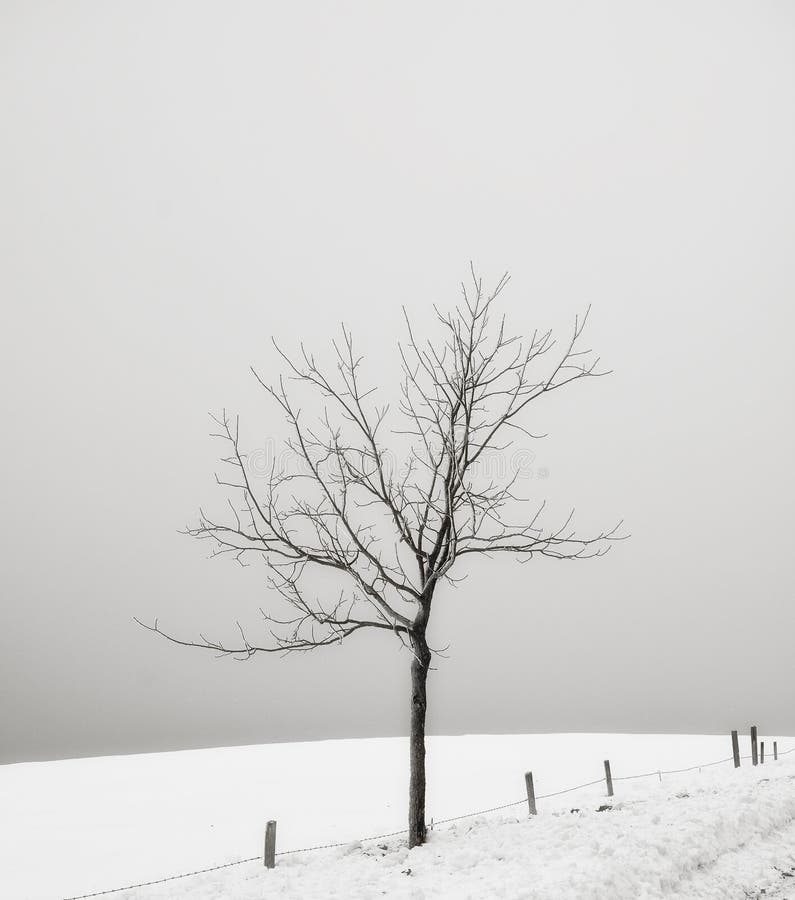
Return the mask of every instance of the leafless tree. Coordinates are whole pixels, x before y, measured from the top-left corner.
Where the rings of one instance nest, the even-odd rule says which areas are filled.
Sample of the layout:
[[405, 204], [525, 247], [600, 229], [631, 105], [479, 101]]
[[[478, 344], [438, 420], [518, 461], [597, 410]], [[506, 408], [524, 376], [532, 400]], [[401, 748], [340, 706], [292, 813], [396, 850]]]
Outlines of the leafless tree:
[[[598, 358], [579, 346], [588, 315], [577, 319], [568, 341], [560, 348], [549, 331], [524, 338], [506, 335], [504, 318], [493, 317], [493, 305], [509, 279], [506, 274], [489, 293], [472, 271], [472, 285], [462, 285], [463, 297], [451, 313], [437, 312], [440, 340], [420, 340], [406, 317], [406, 339], [399, 347], [403, 378], [390, 443], [404, 445], [404, 462], [399, 468], [384, 442], [391, 410], [378, 404], [361, 376], [362, 362], [347, 328], [333, 345], [336, 359], [329, 372], [303, 347], [294, 359], [278, 348], [288, 374], [272, 385], [255, 376], [285, 416], [291, 432], [287, 445], [302, 463], [297, 471], [280, 471], [275, 464], [261, 484], [252, 474], [240, 445], [238, 420], [224, 413], [215, 419], [229, 452], [223, 458], [235, 475], [217, 479], [237, 497], [223, 522], [202, 512], [190, 535], [213, 542], [215, 553], [243, 560], [254, 554], [267, 564], [270, 584], [285, 602], [286, 616], [263, 610], [268, 638], [252, 644], [242, 629], [235, 645], [204, 638], [182, 639], [163, 632], [157, 621], [147, 627], [176, 643], [236, 656], [310, 650], [339, 642], [355, 632], [373, 629], [392, 632], [411, 653], [409, 847], [425, 842], [425, 760], [426, 684], [433, 653], [426, 636], [434, 599], [442, 583], [454, 581], [457, 563], [467, 556], [578, 559], [602, 555], [619, 536], [617, 527], [587, 537], [575, 532], [571, 514], [553, 528], [543, 523], [544, 503], [525, 509], [514, 488], [520, 472], [484, 473], [483, 459], [490, 454], [505, 454], [513, 436], [535, 437], [520, 422], [531, 403], [576, 381], [601, 375]], [[291, 396], [300, 384], [317, 393], [322, 411], [314, 422], [306, 419]], [[312, 571], [324, 573], [325, 596], [317, 597], [308, 577]], [[517, 522], [508, 518], [518, 508]]]

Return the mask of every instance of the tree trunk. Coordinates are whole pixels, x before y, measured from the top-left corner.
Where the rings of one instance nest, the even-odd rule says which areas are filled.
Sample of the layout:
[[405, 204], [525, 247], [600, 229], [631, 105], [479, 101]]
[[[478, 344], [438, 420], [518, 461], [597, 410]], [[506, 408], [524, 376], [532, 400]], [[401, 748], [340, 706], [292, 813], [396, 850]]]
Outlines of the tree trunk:
[[410, 725], [410, 773], [409, 796], [409, 848], [423, 844], [426, 838], [425, 809], [426, 778], [425, 769], [425, 725], [427, 705], [426, 686], [431, 657], [431, 653], [423, 636], [415, 636], [413, 643], [414, 656], [411, 665], [411, 685], [412, 689]]

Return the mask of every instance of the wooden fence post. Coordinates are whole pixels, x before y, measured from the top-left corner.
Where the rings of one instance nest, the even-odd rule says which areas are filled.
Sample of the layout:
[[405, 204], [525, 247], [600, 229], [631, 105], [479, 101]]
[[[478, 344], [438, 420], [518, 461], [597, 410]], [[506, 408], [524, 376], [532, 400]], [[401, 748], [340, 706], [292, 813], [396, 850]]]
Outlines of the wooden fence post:
[[525, 772], [525, 779], [528, 803], [529, 811], [530, 815], [537, 815], [534, 787], [533, 776], [532, 772]]
[[751, 726], [750, 735], [751, 739], [752, 765], [757, 767], [758, 763], [757, 731], [757, 726]]
[[736, 768], [741, 766], [738, 733], [735, 729], [731, 733], [732, 747], [734, 766]]
[[275, 867], [276, 824], [276, 821], [272, 820], [267, 822], [265, 835], [264, 850], [264, 866], [271, 869]]
[[765, 757], [765, 744], [763, 740], [760, 744], [760, 763], [764, 765]]
[[610, 798], [614, 795], [611, 771], [610, 764], [609, 760], [605, 760], [604, 763], [605, 774], [607, 789], [607, 794]]
[[777, 741], [773, 741], [773, 745], [774, 761], [777, 761], [778, 757], [777, 745]]

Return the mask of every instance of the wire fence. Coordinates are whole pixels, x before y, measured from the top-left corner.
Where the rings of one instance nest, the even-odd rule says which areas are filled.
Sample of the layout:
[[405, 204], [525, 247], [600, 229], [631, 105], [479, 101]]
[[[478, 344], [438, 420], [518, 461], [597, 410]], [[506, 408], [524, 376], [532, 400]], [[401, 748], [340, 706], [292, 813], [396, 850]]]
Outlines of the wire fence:
[[[64, 898], [64, 900], [83, 900], [166, 883], [176, 880], [233, 867], [244, 864], [262, 860], [262, 854], [155, 880]], [[396, 831], [369, 836], [354, 840], [349, 840], [277, 852], [276, 857], [343, 847], [407, 834], [408, 828]], [[658, 769], [652, 772], [613, 777], [612, 781], [625, 781], [667, 775], [683, 774], [733, 761], [734, 757], [730, 757], [684, 768], [669, 770]], [[439, 820], [431, 820], [431, 827], [437, 826], [502, 810], [521, 805], [526, 805], [528, 801], [526, 796], [516, 801]], [[605, 783], [605, 777], [553, 792], [535, 796], [536, 800], [547, 799]], [[779, 757], [795, 752], [795, 746], [777, 753]], [[752, 759], [751, 755], [740, 756], [741, 761]]]

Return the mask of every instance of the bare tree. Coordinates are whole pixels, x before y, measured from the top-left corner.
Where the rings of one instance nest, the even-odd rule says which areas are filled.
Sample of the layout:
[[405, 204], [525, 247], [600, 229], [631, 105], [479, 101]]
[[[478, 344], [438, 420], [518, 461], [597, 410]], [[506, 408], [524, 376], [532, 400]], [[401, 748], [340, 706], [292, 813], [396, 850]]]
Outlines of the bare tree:
[[[260, 653], [304, 651], [339, 642], [355, 632], [372, 629], [392, 632], [411, 653], [409, 847], [425, 842], [425, 760], [426, 684], [432, 657], [426, 634], [438, 585], [453, 582], [456, 564], [466, 556], [579, 559], [602, 555], [618, 537], [618, 527], [585, 537], [574, 530], [571, 514], [551, 529], [542, 522], [543, 502], [525, 512], [514, 489], [519, 472], [490, 475], [482, 464], [487, 455], [505, 454], [514, 434], [535, 438], [520, 422], [529, 404], [576, 381], [601, 375], [598, 358], [578, 346], [588, 316], [576, 319], [570, 338], [559, 350], [550, 331], [524, 339], [506, 334], [504, 317], [495, 321], [491, 309], [509, 279], [506, 274], [488, 294], [474, 272], [458, 306], [450, 313], [436, 312], [442, 338], [420, 341], [406, 317], [407, 338], [399, 347], [403, 376], [391, 443], [404, 445], [403, 465], [398, 467], [382, 440], [390, 410], [375, 403], [373, 391], [362, 384], [361, 363], [349, 331], [343, 327], [341, 340], [332, 342], [337, 360], [329, 373], [303, 347], [294, 359], [277, 348], [288, 370], [275, 386], [256, 378], [285, 415], [292, 434], [286, 444], [302, 463], [297, 471], [280, 471], [275, 464], [266, 479], [255, 479], [240, 444], [238, 419], [224, 413], [215, 419], [229, 452], [223, 459], [236, 475], [217, 480], [238, 498], [222, 522], [201, 512], [198, 524], [186, 533], [213, 542], [215, 555], [229, 555], [242, 562], [252, 554], [265, 560], [271, 585], [283, 600], [287, 615], [262, 610], [269, 637], [252, 644], [238, 624], [240, 640], [233, 645], [204, 638], [182, 639], [163, 632], [157, 621], [145, 626], [176, 643], [245, 658]], [[316, 421], [307, 421], [286, 388], [288, 380], [307, 387], [321, 398], [323, 411]], [[314, 595], [310, 572], [322, 572], [323, 598]], [[515, 523], [508, 519], [511, 509], [521, 511]]]

